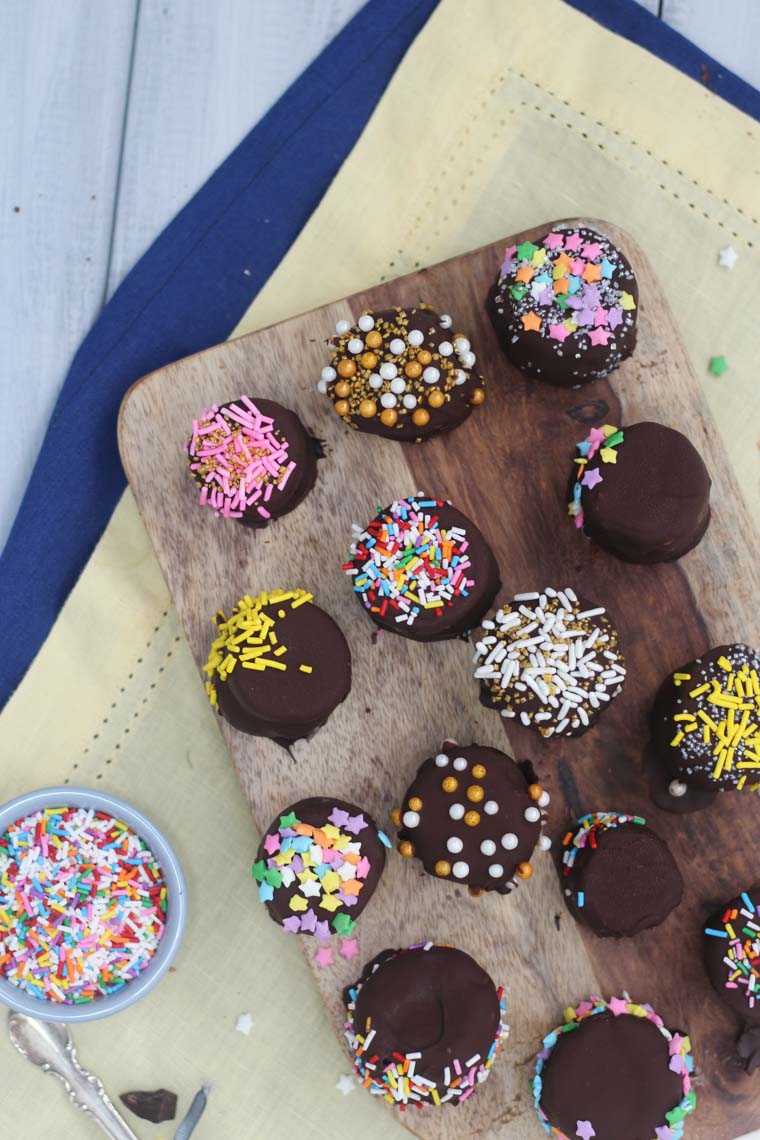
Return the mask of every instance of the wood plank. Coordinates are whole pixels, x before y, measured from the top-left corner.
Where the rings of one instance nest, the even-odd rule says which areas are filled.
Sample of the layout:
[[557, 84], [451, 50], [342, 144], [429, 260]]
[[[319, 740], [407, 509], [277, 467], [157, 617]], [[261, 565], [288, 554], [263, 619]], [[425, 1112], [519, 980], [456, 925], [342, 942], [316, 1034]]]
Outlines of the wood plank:
[[[460, 506], [481, 526], [499, 558], [505, 593], [568, 582], [613, 613], [630, 667], [626, 688], [593, 731], [577, 740], [543, 741], [510, 723], [509, 746], [518, 758], [531, 757], [552, 796], [552, 834], [562, 835], [570, 817], [584, 810], [612, 809], [642, 813], [667, 838], [688, 879], [685, 901], [661, 928], [613, 945], [578, 929], [565, 910], [551, 857], [537, 858], [534, 878], [514, 896], [474, 898], [422, 875], [414, 864], [394, 856], [359, 927], [363, 956], [428, 937], [461, 945], [510, 988], [511, 1039], [483, 1089], [460, 1111], [405, 1114], [404, 1124], [418, 1136], [443, 1140], [472, 1135], [520, 1140], [543, 1135], [530, 1102], [529, 1064], [544, 1032], [560, 1020], [562, 1008], [596, 988], [605, 995], [626, 988], [636, 1000], [651, 1000], [671, 1025], [692, 1032], [700, 1074], [700, 1107], [688, 1126], [690, 1140], [726, 1140], [757, 1123], [760, 1088], [726, 1063], [736, 1027], [710, 990], [699, 956], [699, 931], [708, 905], [754, 878], [754, 797], [726, 796], [701, 817], [672, 817], [653, 808], [641, 769], [648, 709], [661, 678], [676, 665], [724, 638], [758, 641], [757, 596], [760, 585], [755, 534], [666, 301], [642, 252], [613, 226], [597, 223], [625, 248], [637, 272], [641, 293], [638, 351], [611, 379], [574, 392], [528, 382], [505, 363], [482, 305], [504, 250], [502, 242], [173, 364], [134, 386], [121, 409], [120, 443], [125, 466], [198, 664], [205, 662], [215, 608], [232, 604], [244, 591], [303, 584], [343, 624], [356, 667], [352, 694], [311, 741], [296, 744], [294, 764], [274, 745], [220, 725], [259, 829], [288, 801], [326, 789], [367, 806], [383, 822], [417, 766], [444, 734], [503, 746], [504, 721], [478, 704], [468, 648], [460, 643], [421, 645], [386, 636], [374, 645], [364, 611], [354, 604], [338, 567], [345, 556], [352, 522], [365, 523], [376, 505], [421, 487]], [[413, 448], [348, 431], [313, 387], [334, 320], [422, 297], [469, 334], [489, 384], [488, 403], [453, 434]], [[628, 423], [649, 417], [681, 428], [698, 444], [714, 477], [714, 519], [702, 544], [677, 564], [649, 567], [625, 565], [583, 540], [566, 520], [566, 473], [580, 432], [577, 405], [599, 400], [598, 422]], [[179, 448], [188, 425], [199, 407], [247, 392], [297, 406], [311, 431], [326, 441], [327, 455], [315, 490], [299, 509], [259, 536], [196, 509]], [[314, 974], [334, 1026], [341, 1025], [340, 988], [358, 974], [354, 962]], [[475, 461], [490, 474], [479, 486], [471, 476]], [[542, 226], [508, 241], [541, 235]], [[313, 944], [303, 948], [313, 965]]]
[[60, 6], [41, 0], [15, 0], [0, 6], [0, 169], [0, 241], [4, 270], [0, 277], [0, 334], [4, 355], [4, 382], [0, 387], [0, 417], [14, 429], [5, 433], [3, 479], [0, 485], [0, 547], [12, 523], [69, 361], [103, 303], [136, 5], [134, 0], [110, 5], [74, 0]]
[[662, 15], [664, 21], [753, 86], [760, 87], [760, 6], [756, 0], [732, 0], [728, 3], [718, 3], [714, 0], [664, 0]]

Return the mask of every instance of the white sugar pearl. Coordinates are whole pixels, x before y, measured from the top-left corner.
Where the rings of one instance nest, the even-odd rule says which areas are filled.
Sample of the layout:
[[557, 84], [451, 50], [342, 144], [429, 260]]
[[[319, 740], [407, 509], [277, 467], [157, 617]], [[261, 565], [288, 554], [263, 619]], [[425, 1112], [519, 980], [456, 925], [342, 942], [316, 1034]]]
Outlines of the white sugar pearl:
[[465, 369], [469, 369], [474, 366], [476, 359], [475, 354], [470, 351], [461, 354], [459, 358], [462, 365]]
[[539, 798], [538, 803], [539, 807], [546, 807], [550, 802], [550, 797], [548, 793], [544, 791]]
[[452, 373], [453, 381], [455, 385], [460, 385], [466, 382], [467, 376], [465, 372], [461, 369], [454, 369]]
[[420, 820], [420, 816], [418, 812], [411, 810], [407, 810], [402, 817], [402, 821], [405, 827], [410, 828], [416, 828], [419, 824]]
[[527, 822], [537, 822], [540, 818], [540, 810], [534, 806], [528, 806], [524, 812], [524, 817]]
[[428, 366], [423, 373], [423, 380], [429, 384], [433, 384], [437, 382], [440, 376], [439, 370], [432, 366]]
[[454, 347], [459, 355], [470, 350], [471, 346], [469, 341], [464, 335], [456, 338]]
[[493, 855], [496, 851], [496, 844], [491, 840], [485, 840], [480, 844], [480, 849], [483, 854], [487, 856]]
[[339, 320], [336, 324], [335, 328], [338, 335], [342, 335], [349, 331], [351, 325], [349, 321], [345, 320]]
[[441, 356], [447, 357], [453, 354], [454, 349], [452, 344], [447, 341], [442, 341], [438, 346], [438, 351]]
[[453, 764], [454, 769], [458, 771], [463, 771], [467, 769], [467, 760], [462, 757], [458, 757], [454, 759]]
[[406, 409], [412, 410], [416, 407], [417, 403], [416, 397], [410, 394], [408, 394], [403, 397], [403, 404]]
[[384, 382], [381, 376], [377, 373], [372, 373], [369, 378], [368, 382], [370, 387], [375, 390], [381, 388]]
[[514, 850], [518, 844], [518, 837], [513, 833], [505, 833], [501, 839], [501, 845], [506, 850]]
[[461, 879], [466, 877], [469, 873], [469, 866], [466, 862], [459, 861], [453, 864], [452, 871], [455, 877]]
[[465, 814], [465, 810], [462, 804], [455, 803], [450, 807], [449, 812], [450, 817], [455, 820], [461, 820]]
[[408, 341], [410, 345], [417, 347], [421, 346], [424, 341], [424, 334], [419, 330], [414, 329], [408, 333]]
[[348, 341], [347, 349], [353, 354], [358, 354], [362, 352], [364, 347], [364, 342], [359, 338], [353, 338]]
[[321, 372], [321, 379], [326, 383], [331, 383], [336, 379], [337, 373], [335, 369], [330, 366], [325, 366]]
[[390, 384], [391, 391], [398, 395], [402, 394], [406, 389], [406, 383], [402, 377], [395, 377]]
[[397, 376], [397, 369], [395, 365], [387, 361], [380, 366], [380, 375], [385, 380], [391, 380]]
[[360, 317], [357, 322], [358, 326], [363, 332], [367, 332], [373, 329], [375, 323], [373, 317], [368, 314], [365, 314]]
[[459, 837], [453, 836], [447, 840], [447, 848], [450, 853], [457, 854], [461, 852], [463, 848], [463, 842]]
[[438, 753], [435, 758], [435, 762], [436, 766], [440, 767], [444, 767], [448, 766], [449, 759], [444, 753]]
[[317, 384], [317, 389], [322, 395], [326, 395], [327, 391], [327, 384], [324, 379], [320, 379]]
[[403, 340], [399, 338], [393, 338], [390, 343], [390, 351], [395, 355], [400, 355], [404, 353], [406, 346]]
[[452, 317], [447, 314], [442, 314], [439, 320], [439, 323], [442, 328], [447, 329], [451, 327], [453, 322]]
[[498, 878], [502, 877], [504, 873], [504, 869], [502, 865], [497, 863], [489, 866], [489, 875], [494, 878]]
[[491, 815], [496, 814], [498, 810], [498, 802], [490, 800], [485, 803], [484, 808], [485, 813]]
[[544, 851], [548, 851], [552, 847], [552, 842], [551, 838], [547, 835], [542, 835], [539, 840], [539, 848]]
[[385, 408], [394, 408], [397, 402], [396, 396], [391, 393], [383, 393], [380, 398], [381, 405]]
[[686, 784], [678, 780], [674, 780], [670, 782], [668, 790], [670, 795], [674, 797], [679, 798], [685, 795], [688, 789]]

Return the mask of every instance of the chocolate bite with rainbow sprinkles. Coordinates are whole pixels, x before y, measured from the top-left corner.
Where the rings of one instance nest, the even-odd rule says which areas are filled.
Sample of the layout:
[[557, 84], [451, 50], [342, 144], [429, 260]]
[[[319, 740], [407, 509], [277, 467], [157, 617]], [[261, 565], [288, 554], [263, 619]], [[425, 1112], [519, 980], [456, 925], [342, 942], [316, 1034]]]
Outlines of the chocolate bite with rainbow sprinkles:
[[586, 439], [578, 443], [571, 482], [572, 490], [568, 510], [576, 526], [595, 542], [625, 560], [638, 563], [654, 563], [678, 559], [698, 544], [709, 525], [711, 480], [702, 458], [688, 439], [678, 431], [657, 423], [643, 422], [623, 428], [608, 425], [591, 429]]
[[682, 876], [666, 843], [646, 825], [641, 817], [612, 812], [595, 812], [581, 817], [576, 832], [568, 832], [564, 838], [561, 874], [563, 892], [568, 909], [577, 921], [589, 927], [599, 937], [629, 937], [660, 924], [681, 902], [684, 886]]
[[331, 617], [313, 603], [313, 596], [301, 589], [265, 591], [256, 597], [247, 595], [236, 604], [229, 618], [220, 611], [216, 617], [218, 635], [211, 646], [206, 667], [206, 690], [212, 705], [234, 727], [249, 734], [268, 737], [284, 744], [312, 735], [347, 696], [351, 687], [351, 656], [345, 636]]
[[554, 736], [580, 736], [592, 726], [612, 700], [621, 692], [626, 673], [616, 631], [606, 615], [605, 608], [579, 598], [569, 586], [559, 590], [548, 586], [543, 590], [518, 594], [498, 610], [494, 618], [484, 621], [476, 644], [474, 677], [480, 682], [482, 704], [499, 710], [504, 718], [516, 720], [547, 738]]
[[352, 804], [334, 797], [311, 797], [291, 805], [270, 825], [260, 845], [251, 873], [258, 886], [259, 900], [265, 904], [272, 919], [286, 931], [313, 935], [319, 940], [326, 940], [334, 933], [348, 938], [353, 932], [356, 920], [368, 904], [379, 881], [385, 865], [385, 849], [391, 843], [367, 813]]
[[439, 752], [421, 765], [403, 799], [403, 806], [391, 814], [399, 832], [398, 849], [402, 856], [419, 858], [428, 874], [451, 882], [466, 884], [474, 896], [490, 890], [507, 895], [534, 872], [530, 860], [536, 846], [548, 851], [552, 841], [543, 832], [547, 819], [546, 809], [551, 798], [536, 781], [528, 779], [520, 766], [500, 750], [473, 744], [463, 746], [445, 740]]
[[635, 1003], [626, 995], [606, 1001], [596, 995], [565, 1012], [565, 1023], [547, 1034], [537, 1058], [533, 1086], [534, 1103], [545, 1132], [564, 1140], [680, 1140], [684, 1132], [684, 1122], [696, 1109], [696, 1095], [692, 1086], [693, 1059], [688, 1035], [668, 1029], [650, 1005]]
[[638, 286], [629, 262], [605, 235], [590, 228], [559, 225], [535, 242], [527, 240], [508, 247], [488, 304], [492, 321], [507, 358], [527, 376], [562, 386], [572, 387], [606, 376], [633, 352], [636, 341]]
[[501, 585], [498, 566], [484, 536], [468, 518], [449, 503], [421, 494], [397, 500], [379, 512], [363, 531], [355, 527], [350, 559], [343, 567], [361, 604], [378, 627], [424, 643], [462, 636], [479, 623], [492, 604]]
[[737, 1053], [749, 1075], [760, 1066], [760, 887], [750, 888], [721, 906], [710, 917], [705, 926], [703, 943], [705, 964], [710, 981], [718, 995], [743, 1023], [745, 1029], [737, 1041]]
[[404, 950], [386, 950], [366, 966], [359, 980], [343, 992], [347, 1011], [345, 1034], [358, 1078], [371, 1093], [384, 1098], [401, 1109], [464, 1103], [487, 1077], [507, 1035], [503, 989], [497, 988], [485, 970], [462, 950], [426, 942]]
[[324, 367], [317, 387], [321, 393], [329, 396], [338, 415], [352, 428], [405, 442], [419, 442], [433, 435], [456, 428], [486, 398], [482, 379], [475, 370], [476, 356], [465, 334], [451, 331], [454, 327], [451, 315], [439, 315], [423, 304], [411, 307], [364, 313], [353, 326], [348, 320], [339, 320], [329, 345], [332, 351], [330, 364]]
[[652, 743], [656, 758], [670, 777], [669, 794], [676, 799], [685, 796], [690, 789], [713, 791], [756, 791], [760, 786], [760, 653], [743, 643], [719, 646], [671, 673], [659, 690], [652, 713]]
[[206, 409], [193, 423], [192, 434], [185, 444], [189, 472], [200, 489], [199, 503], [211, 508], [217, 516], [235, 519], [248, 527], [259, 528], [294, 509], [314, 486], [317, 474], [315, 445], [295, 413], [272, 400], [242, 396], [239, 400]]

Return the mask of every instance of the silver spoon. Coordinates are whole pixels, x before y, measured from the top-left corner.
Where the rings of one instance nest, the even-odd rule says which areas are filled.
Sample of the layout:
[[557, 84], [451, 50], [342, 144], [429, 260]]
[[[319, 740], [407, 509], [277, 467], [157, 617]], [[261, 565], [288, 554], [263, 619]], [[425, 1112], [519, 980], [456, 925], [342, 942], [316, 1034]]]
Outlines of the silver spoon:
[[17, 1012], [10, 1012], [8, 1016], [8, 1030], [11, 1041], [23, 1056], [46, 1072], [53, 1074], [62, 1081], [72, 1104], [88, 1114], [112, 1140], [138, 1140], [111, 1102], [101, 1081], [92, 1073], [84, 1069], [78, 1061], [73, 1041], [66, 1024], [39, 1021]]

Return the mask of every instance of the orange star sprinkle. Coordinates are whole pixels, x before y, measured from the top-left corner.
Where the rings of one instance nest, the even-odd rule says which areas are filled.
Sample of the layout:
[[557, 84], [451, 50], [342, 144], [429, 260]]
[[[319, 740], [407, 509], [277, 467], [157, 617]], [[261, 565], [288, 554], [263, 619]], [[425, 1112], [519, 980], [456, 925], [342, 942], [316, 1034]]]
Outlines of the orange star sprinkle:
[[589, 263], [587, 263], [582, 273], [583, 279], [588, 283], [592, 283], [601, 280], [601, 266]]
[[534, 311], [530, 311], [529, 313], [521, 317], [525, 332], [526, 331], [539, 331], [542, 324], [542, 320]]
[[559, 266], [564, 267], [569, 267], [570, 263], [570, 259], [564, 251], [555, 259], [554, 263], [555, 267]]
[[553, 292], [558, 295], [567, 293], [569, 288], [569, 282], [567, 278], [563, 277], [553, 281]]
[[342, 885], [342, 890], [344, 894], [351, 896], [358, 896], [362, 888], [363, 884], [358, 880], [354, 879], [346, 880]]
[[529, 265], [525, 265], [519, 269], [516, 275], [516, 280], [522, 282], [529, 283], [535, 275], [535, 270]]

